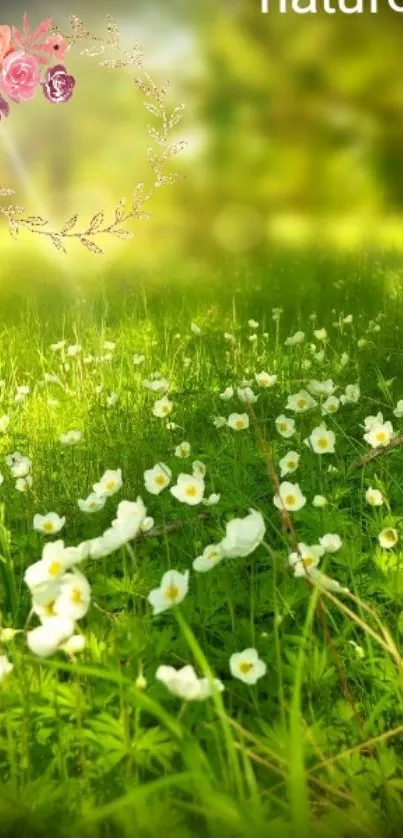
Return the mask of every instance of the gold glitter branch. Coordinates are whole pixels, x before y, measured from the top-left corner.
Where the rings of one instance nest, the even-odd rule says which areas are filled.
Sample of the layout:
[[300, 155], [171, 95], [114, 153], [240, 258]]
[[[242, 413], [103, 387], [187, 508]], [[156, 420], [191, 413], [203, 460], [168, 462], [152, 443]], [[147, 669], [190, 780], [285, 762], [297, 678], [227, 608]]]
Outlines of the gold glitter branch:
[[[154, 193], [163, 186], [177, 182], [179, 174], [165, 171], [167, 163], [182, 151], [186, 144], [182, 141], [171, 143], [171, 133], [181, 121], [185, 107], [179, 104], [169, 115], [165, 106], [165, 99], [169, 86], [168, 82], [159, 89], [148, 73], [143, 71], [143, 54], [139, 45], [135, 44], [130, 53], [121, 46], [119, 29], [113, 17], [108, 16], [108, 36], [104, 38], [90, 33], [79, 18], [73, 15], [70, 19], [70, 33], [63, 34], [58, 27], [54, 26], [52, 32], [60, 35], [71, 45], [84, 41], [89, 42], [93, 45], [84, 49], [80, 54], [97, 58], [112, 48], [118, 52], [118, 58], [99, 61], [100, 66], [109, 69], [114, 69], [132, 66], [142, 71], [142, 76], [133, 80], [145, 100], [144, 104], [147, 110], [156, 120], [155, 124], [146, 126], [153, 143], [147, 150], [147, 160], [154, 174], [154, 182], [147, 192], [143, 183], [139, 183], [134, 190], [130, 201], [126, 198], [119, 199], [112, 221], [106, 221], [104, 211], [99, 211], [83, 229], [79, 229], [79, 216], [75, 214], [69, 218], [59, 231], [51, 229], [50, 222], [42, 217], [26, 215], [26, 209], [15, 204], [0, 207], [0, 213], [7, 218], [10, 234], [16, 239], [21, 230], [47, 237], [58, 251], [67, 253], [66, 246], [67, 239], [76, 239], [88, 250], [97, 255], [104, 252], [93, 239], [102, 235], [111, 235], [122, 240], [132, 238], [134, 234], [122, 226], [131, 219], [140, 220], [152, 218], [144, 208]], [[14, 190], [0, 186], [0, 196], [11, 196]]]

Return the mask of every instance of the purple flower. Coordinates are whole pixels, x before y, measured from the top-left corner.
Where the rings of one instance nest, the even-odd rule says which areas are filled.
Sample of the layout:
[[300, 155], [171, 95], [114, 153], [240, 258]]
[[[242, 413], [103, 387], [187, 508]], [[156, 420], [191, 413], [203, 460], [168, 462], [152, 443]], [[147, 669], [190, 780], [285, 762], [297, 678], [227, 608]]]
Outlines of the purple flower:
[[75, 85], [75, 77], [68, 75], [66, 68], [62, 65], [57, 65], [48, 69], [45, 76], [45, 81], [43, 84], [43, 91], [46, 98], [52, 103], [58, 104], [67, 102], [72, 96]]
[[10, 108], [8, 102], [0, 96], [0, 122], [3, 116], [4, 117], [8, 117], [10, 110]]

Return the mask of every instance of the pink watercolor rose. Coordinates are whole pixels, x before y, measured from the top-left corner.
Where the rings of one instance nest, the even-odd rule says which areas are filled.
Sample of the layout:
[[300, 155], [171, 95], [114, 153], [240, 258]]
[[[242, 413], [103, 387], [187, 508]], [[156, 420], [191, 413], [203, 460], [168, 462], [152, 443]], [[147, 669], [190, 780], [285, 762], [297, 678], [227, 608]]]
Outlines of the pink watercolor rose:
[[5, 25], [0, 25], [0, 63], [9, 51], [11, 46], [11, 30], [9, 26]]
[[0, 79], [0, 86], [3, 92], [16, 102], [29, 100], [33, 98], [40, 83], [40, 74], [37, 60], [32, 56], [25, 54], [23, 50], [19, 50], [11, 53], [4, 58]]

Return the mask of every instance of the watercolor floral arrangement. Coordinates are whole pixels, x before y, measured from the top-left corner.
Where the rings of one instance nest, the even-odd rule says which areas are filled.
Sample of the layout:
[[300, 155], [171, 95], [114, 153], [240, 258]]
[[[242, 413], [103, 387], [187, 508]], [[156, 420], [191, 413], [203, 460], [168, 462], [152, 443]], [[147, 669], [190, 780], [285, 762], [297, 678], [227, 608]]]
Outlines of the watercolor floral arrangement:
[[[65, 55], [70, 46], [59, 34], [53, 34], [53, 23], [50, 18], [43, 20], [35, 30], [31, 31], [28, 21], [27, 12], [23, 17], [22, 30], [6, 25], [0, 25], [0, 118], [9, 116], [10, 110], [9, 100], [16, 104], [31, 100], [41, 88], [43, 94], [50, 103], [57, 104], [65, 103], [72, 97], [75, 85], [75, 78], [69, 74], [63, 63]], [[58, 63], [52, 63], [57, 57]]]

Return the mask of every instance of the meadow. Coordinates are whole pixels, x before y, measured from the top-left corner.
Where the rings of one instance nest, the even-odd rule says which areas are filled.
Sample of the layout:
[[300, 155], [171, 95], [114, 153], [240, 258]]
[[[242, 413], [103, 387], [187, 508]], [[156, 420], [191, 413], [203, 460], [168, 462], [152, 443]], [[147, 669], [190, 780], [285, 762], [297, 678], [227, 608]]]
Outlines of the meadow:
[[234, 838], [398, 837], [403, 823], [402, 667], [403, 601], [402, 542], [403, 494], [401, 471], [403, 462], [402, 271], [397, 256], [334, 258], [313, 254], [271, 257], [269, 264], [195, 268], [143, 278], [103, 276], [97, 295], [44, 290], [40, 300], [17, 288], [4, 295], [0, 342], [0, 572], [1, 576], [0, 685], [0, 835], [10, 838], [78, 835], [83, 838], [223, 835]]

